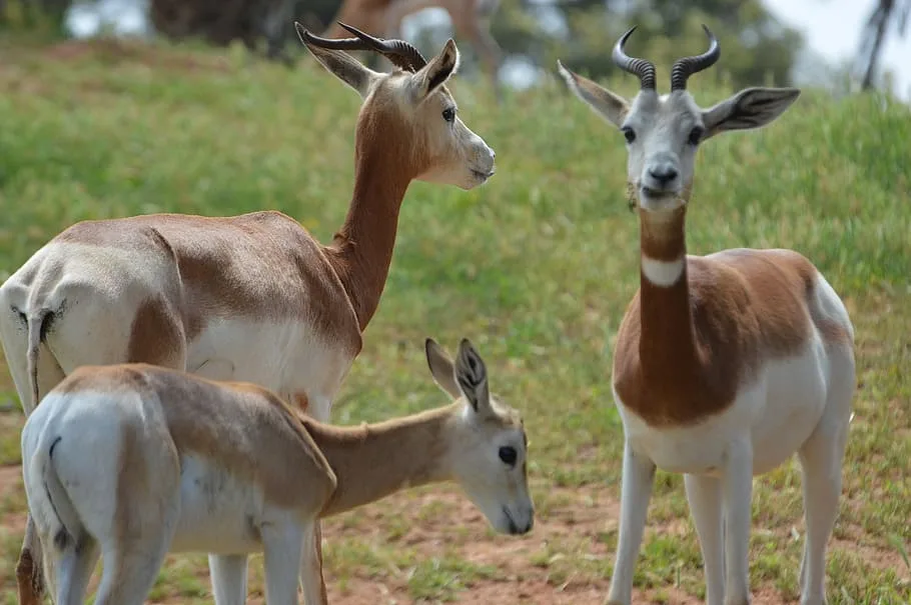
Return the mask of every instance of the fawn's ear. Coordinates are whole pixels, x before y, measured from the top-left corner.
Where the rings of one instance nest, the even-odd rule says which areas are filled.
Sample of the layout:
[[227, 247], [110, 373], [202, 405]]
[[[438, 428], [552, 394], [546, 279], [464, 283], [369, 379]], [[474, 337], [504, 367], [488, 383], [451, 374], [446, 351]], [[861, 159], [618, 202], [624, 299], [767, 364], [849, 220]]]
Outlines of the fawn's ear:
[[570, 89], [578, 98], [589, 106], [594, 111], [618, 128], [622, 125], [629, 110], [629, 102], [622, 97], [602, 87], [596, 83], [567, 69], [558, 61], [558, 70]]
[[295, 28], [301, 41], [321, 65], [345, 83], [358, 92], [361, 97], [365, 98], [368, 94], [374, 81], [382, 75], [366, 67], [344, 51], [327, 49], [318, 46], [312, 42], [311, 35], [299, 22], [295, 22]]
[[455, 399], [461, 396], [461, 392], [455, 377], [454, 364], [446, 352], [436, 341], [428, 337], [425, 341], [425, 352], [429, 368], [432, 376], [436, 384], [445, 392]]
[[426, 65], [412, 76], [412, 89], [415, 102], [419, 104], [447, 81], [457, 71], [460, 60], [460, 54], [454, 41], [450, 38], [440, 53], [429, 61]]
[[761, 128], [776, 119], [799, 97], [800, 90], [795, 88], [775, 88], [754, 87], [743, 90], [703, 112], [703, 121], [705, 125], [704, 140], [723, 131]]
[[485, 364], [480, 356], [468, 339], [463, 339], [460, 344], [459, 352], [456, 363], [455, 376], [463, 395], [475, 411], [480, 414], [486, 414], [491, 411], [487, 372]]

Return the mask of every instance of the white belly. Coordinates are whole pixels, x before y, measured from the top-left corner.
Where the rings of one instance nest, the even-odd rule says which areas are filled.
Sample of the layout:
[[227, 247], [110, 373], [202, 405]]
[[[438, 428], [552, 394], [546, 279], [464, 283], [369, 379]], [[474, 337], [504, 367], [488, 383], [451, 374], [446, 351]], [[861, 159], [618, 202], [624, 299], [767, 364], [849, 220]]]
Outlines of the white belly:
[[178, 525], [170, 548], [171, 552], [208, 552], [220, 554], [232, 554], [262, 551], [259, 529], [264, 515], [264, 506], [261, 491], [255, 486], [214, 467], [204, 458], [196, 456], [183, 456], [180, 490], [180, 515]]
[[745, 439], [752, 445], [754, 475], [763, 474], [782, 464], [805, 442], [817, 425], [823, 413], [829, 376], [829, 364], [822, 345], [816, 339], [802, 356], [767, 363], [757, 381], [739, 394], [733, 405], [723, 412], [690, 426], [674, 428], [652, 428], [631, 411], [626, 409], [615, 392], [614, 396], [624, 427], [625, 436], [634, 450], [652, 460], [657, 467], [668, 472], [717, 475], [724, 465], [730, 445]]
[[189, 344], [187, 364], [188, 371], [213, 380], [236, 380], [252, 382], [270, 389], [285, 397], [298, 393], [331, 398], [336, 393], [352, 363], [356, 352], [346, 350], [341, 338], [337, 344], [327, 343], [308, 326], [299, 322], [261, 323], [233, 319], [211, 321], [200, 336]]

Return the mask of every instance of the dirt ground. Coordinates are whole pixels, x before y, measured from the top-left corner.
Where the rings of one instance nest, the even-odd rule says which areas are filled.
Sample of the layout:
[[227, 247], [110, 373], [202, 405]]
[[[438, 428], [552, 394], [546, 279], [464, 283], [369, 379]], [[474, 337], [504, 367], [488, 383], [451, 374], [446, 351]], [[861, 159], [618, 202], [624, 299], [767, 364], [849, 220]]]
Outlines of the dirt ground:
[[[607, 490], [566, 490], [554, 500], [568, 504], [550, 508], [545, 521], [539, 520], [531, 534], [521, 538], [490, 536], [487, 524], [481, 513], [462, 496], [453, 490], [444, 489], [416, 496], [398, 495], [385, 500], [383, 505], [363, 507], [356, 517], [343, 517], [325, 522], [324, 535], [327, 543], [341, 536], [355, 536], [367, 543], [382, 543], [389, 528], [384, 526], [391, 511], [402, 511], [407, 529], [397, 539], [396, 543], [417, 551], [419, 557], [439, 556], [445, 547], [449, 553], [455, 545], [460, 558], [472, 564], [497, 568], [496, 579], [472, 578], [467, 581], [471, 588], [457, 593], [455, 602], [467, 604], [603, 605], [607, 596], [608, 580], [592, 578], [590, 573], [582, 580], [569, 576], [555, 580], [546, 566], [529, 561], [528, 551], [554, 540], [578, 540], [590, 543], [590, 555], [607, 565], [613, 555], [597, 537], [618, 518], [619, 506]], [[380, 578], [365, 577], [356, 572], [339, 583], [330, 566], [325, 570], [330, 602], [351, 605], [404, 605], [417, 602], [409, 595], [407, 570], [395, 570], [382, 574]], [[635, 591], [634, 603], [663, 603], [669, 605], [693, 605], [702, 601], [674, 587], [664, 587], [657, 591]], [[14, 502], [22, 497], [20, 466], [0, 467], [0, 502]], [[18, 549], [18, 539], [24, 527], [24, 511], [10, 510], [0, 519], [8, 548]], [[779, 605], [785, 603], [775, 591], [759, 587], [754, 593], [754, 604]], [[878, 551], [869, 553], [879, 566], [897, 566], [899, 561]], [[264, 596], [254, 580], [248, 602], [258, 605], [264, 604]], [[414, 518], [428, 505], [433, 506], [434, 514]], [[261, 557], [251, 560], [251, 574], [261, 567]], [[466, 530], [453, 539], [453, 525]], [[183, 600], [174, 598], [158, 602], [176, 605]], [[12, 575], [13, 569], [0, 570], [0, 576]], [[588, 506], [575, 505], [583, 497]], [[680, 531], [669, 526], [666, 531]]]

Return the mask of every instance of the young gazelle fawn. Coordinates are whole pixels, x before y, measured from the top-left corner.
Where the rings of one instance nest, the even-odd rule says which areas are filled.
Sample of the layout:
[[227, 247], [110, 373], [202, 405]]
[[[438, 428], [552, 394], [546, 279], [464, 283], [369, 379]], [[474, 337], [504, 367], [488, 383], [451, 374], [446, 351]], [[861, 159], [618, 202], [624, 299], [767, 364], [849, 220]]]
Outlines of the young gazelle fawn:
[[[224, 218], [160, 214], [79, 223], [65, 230], [38, 251], [0, 287], [0, 341], [26, 416], [33, 410], [42, 396], [78, 366], [141, 362], [185, 370], [211, 379], [248, 381], [265, 386], [322, 421], [328, 421], [332, 401], [362, 345], [362, 334], [378, 307], [391, 263], [401, 203], [411, 180], [425, 180], [470, 189], [484, 183], [494, 172], [494, 152], [462, 122], [446, 83], [456, 70], [460, 55], [452, 40], [429, 62], [410, 44], [398, 40], [381, 41], [353, 29], [356, 38], [329, 41], [314, 36], [297, 26], [303, 43], [322, 65], [364, 98], [356, 126], [356, 166], [354, 190], [347, 217], [330, 245], [322, 245], [300, 224], [280, 212], [260, 212]], [[28, 523], [17, 575], [21, 605], [40, 605], [43, 589], [32, 523]], [[390, 74], [374, 72], [352, 58], [343, 49], [378, 51], [399, 67]]]
[[714, 64], [720, 56], [718, 42], [707, 28], [711, 49], [699, 56], [682, 58], [673, 65], [670, 94], [656, 93], [654, 64], [623, 52], [632, 28], [615, 45], [612, 58], [619, 67], [640, 77], [641, 88], [632, 103], [559, 65], [560, 72], [577, 96], [624, 133], [628, 148], [628, 178], [638, 203], [641, 243], [640, 287], [627, 309], [617, 335], [612, 375], [614, 398], [624, 426], [624, 440], [619, 537], [608, 603], [630, 604], [635, 560], [640, 547], [656, 468], [685, 474], [685, 488], [704, 559], [708, 605], [742, 605], [750, 602], [748, 559], [752, 478], [782, 465], [796, 450], [803, 472], [806, 539], [801, 570], [801, 602], [805, 605], [825, 604], [825, 550], [836, 517], [855, 376], [853, 328], [843, 303], [828, 282], [806, 258], [791, 250], [730, 249], [705, 256], [686, 255], [684, 221], [691, 190], [697, 146], [722, 131], [757, 128], [774, 120], [798, 97], [798, 89], [749, 88], [708, 109], [700, 109], [686, 90], [687, 77]]
[[490, 395], [485, 363], [466, 339], [461, 343], [455, 366], [442, 348], [428, 338], [425, 353], [434, 381], [456, 401], [448, 406], [394, 420], [354, 428], [325, 425], [288, 406], [272, 392], [248, 383], [213, 382], [187, 373], [145, 364], [80, 367], [46, 396], [27, 421], [22, 433], [23, 468], [28, 504], [43, 546], [45, 573], [59, 605], [80, 605], [99, 556], [103, 558], [103, 576], [95, 603], [99, 605], [142, 605], [168, 552], [210, 552], [215, 600], [218, 605], [244, 603], [247, 554], [264, 552], [267, 604], [295, 605], [299, 580], [308, 605], [323, 604], [321, 559], [313, 541], [317, 519], [345, 512], [411, 486], [452, 480], [458, 483], [499, 533], [524, 534], [533, 527], [534, 511], [526, 476], [526, 437], [520, 414]]

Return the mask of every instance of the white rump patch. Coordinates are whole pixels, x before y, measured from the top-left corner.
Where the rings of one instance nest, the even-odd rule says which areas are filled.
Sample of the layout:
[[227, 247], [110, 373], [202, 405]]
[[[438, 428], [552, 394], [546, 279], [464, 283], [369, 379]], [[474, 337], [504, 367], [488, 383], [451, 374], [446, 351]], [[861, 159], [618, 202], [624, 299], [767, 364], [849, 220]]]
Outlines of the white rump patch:
[[650, 258], [643, 255], [641, 259], [641, 267], [643, 275], [653, 284], [660, 287], [669, 287], [676, 283], [682, 275], [686, 260], [684, 256], [672, 261], [663, 261]]

